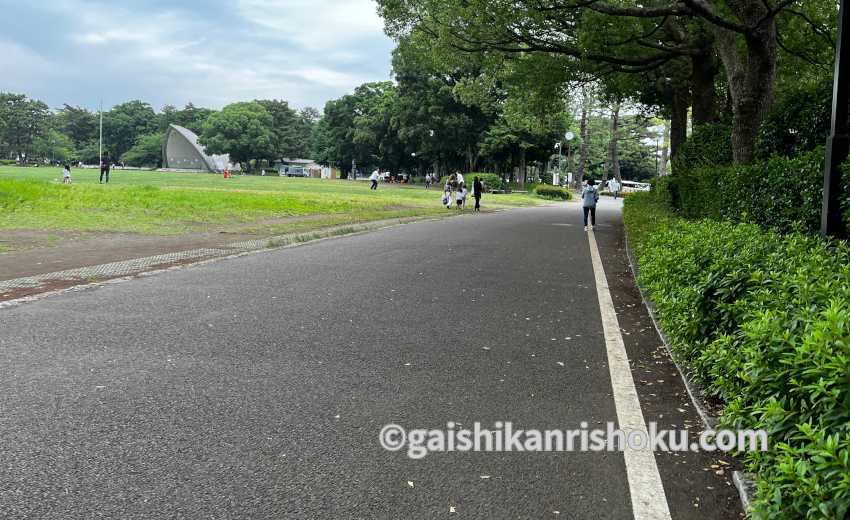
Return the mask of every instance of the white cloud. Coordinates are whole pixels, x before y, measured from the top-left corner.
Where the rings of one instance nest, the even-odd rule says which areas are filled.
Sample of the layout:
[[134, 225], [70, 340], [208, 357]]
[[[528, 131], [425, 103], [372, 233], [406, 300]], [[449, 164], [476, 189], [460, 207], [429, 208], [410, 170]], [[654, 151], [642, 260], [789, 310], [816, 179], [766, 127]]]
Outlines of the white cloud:
[[307, 49], [314, 50], [339, 49], [343, 46], [354, 43], [361, 39], [382, 37], [383, 23], [376, 10], [376, 4], [371, 0], [237, 0], [238, 11], [245, 19], [259, 26], [266, 28], [278, 38], [291, 41]]
[[[231, 5], [219, 5], [220, 13], [207, 13], [172, 2], [168, 8], [140, 7], [136, 4], [107, 4], [94, 0], [45, 0], [30, 8], [64, 25], [73, 25], [73, 31], [59, 31], [49, 44], [38, 36], [43, 28], [15, 41], [0, 42], [0, 70], [16, 71], [15, 90], [38, 96], [55, 105], [65, 102], [88, 104], [102, 96], [106, 104], [137, 98], [147, 100], [157, 107], [167, 103], [181, 105], [189, 101], [217, 108], [232, 102], [260, 98], [286, 99], [296, 106], [322, 106], [328, 99], [338, 97], [364, 82], [385, 80], [389, 78], [391, 42], [384, 34], [372, 0], [225, 0]], [[235, 12], [247, 19], [222, 20], [221, 12]], [[11, 88], [9, 79], [0, 75], [0, 90]], [[26, 43], [40, 49], [41, 55], [27, 49]], [[47, 77], [57, 83], [44, 85]]]

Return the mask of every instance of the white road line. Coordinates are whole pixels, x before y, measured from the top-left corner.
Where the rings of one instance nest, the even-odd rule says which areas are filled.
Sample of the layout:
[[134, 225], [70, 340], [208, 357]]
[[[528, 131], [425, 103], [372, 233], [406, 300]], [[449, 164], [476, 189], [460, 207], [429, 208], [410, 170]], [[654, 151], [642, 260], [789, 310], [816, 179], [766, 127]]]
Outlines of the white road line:
[[[615, 404], [620, 429], [628, 431], [641, 431], [647, 440], [648, 433], [631, 372], [627, 355], [603, 266], [593, 231], [588, 231], [588, 236], [604, 333]], [[642, 450], [632, 450], [625, 446], [624, 455], [634, 518], [638, 520], [666, 520], [671, 518], [669, 508], [654, 454], [650, 449]]]

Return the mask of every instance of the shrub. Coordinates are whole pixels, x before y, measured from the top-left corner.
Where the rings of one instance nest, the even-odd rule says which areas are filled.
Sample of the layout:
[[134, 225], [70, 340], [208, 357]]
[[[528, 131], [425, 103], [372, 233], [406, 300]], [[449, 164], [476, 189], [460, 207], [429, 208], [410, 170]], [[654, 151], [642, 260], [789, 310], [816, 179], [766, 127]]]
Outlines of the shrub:
[[13, 159], [0, 159], [0, 165], [5, 166], [12, 166], [17, 164], [17, 161]]
[[706, 166], [723, 166], [732, 164], [731, 127], [723, 123], [697, 125], [690, 137], [683, 143], [672, 161], [672, 172], [676, 175], [688, 173], [694, 169]]
[[560, 187], [542, 184], [534, 186], [534, 192], [537, 196], [548, 199], [557, 200], [571, 200], [571, 192], [568, 190]]
[[625, 223], [640, 265], [640, 282], [654, 302], [674, 353], [711, 392], [726, 402], [720, 424], [732, 429], [764, 429], [769, 434], [769, 451], [746, 453], [747, 468], [757, 475], [757, 495], [753, 513], [756, 518], [845, 518], [850, 504], [850, 297], [850, 245], [825, 242], [816, 237], [794, 232], [784, 235], [752, 225], [707, 220], [691, 221], [673, 216], [655, 193], [637, 194], [625, 201]]
[[[497, 174], [491, 173], [470, 173], [468, 174], [464, 174], [464, 180], [468, 188], [471, 189], [472, 184], [476, 175], [480, 178], [484, 186], [485, 191], [499, 190], [504, 189], [502, 179]], [[448, 181], [449, 176], [443, 176], [440, 180], [440, 184], [443, 185]]]
[[824, 145], [828, 136], [831, 118], [831, 106], [833, 85], [831, 75], [822, 81], [812, 84], [804, 84], [786, 89], [784, 94], [773, 104], [762, 125], [756, 150], [757, 157], [763, 159], [776, 155], [788, 157], [811, 151]]
[[768, 160], [745, 165], [721, 167], [704, 165], [671, 176], [662, 183], [658, 183], [657, 190], [676, 209], [686, 218], [709, 218], [754, 224], [783, 231], [798, 230], [818, 231], [820, 224], [823, 178], [823, 149], [816, 150], [791, 159], [775, 156]]

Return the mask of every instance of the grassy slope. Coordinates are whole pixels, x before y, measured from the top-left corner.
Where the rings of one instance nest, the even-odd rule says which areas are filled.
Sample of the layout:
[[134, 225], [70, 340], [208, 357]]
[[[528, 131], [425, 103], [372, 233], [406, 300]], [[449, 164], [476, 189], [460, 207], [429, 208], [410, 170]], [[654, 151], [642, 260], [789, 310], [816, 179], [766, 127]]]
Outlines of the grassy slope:
[[[0, 229], [46, 229], [92, 231], [106, 230], [160, 234], [178, 234], [214, 226], [254, 224], [253, 231], [281, 231], [278, 227], [262, 221], [275, 218], [323, 215], [311, 224], [365, 221], [386, 218], [446, 213], [439, 203], [439, 190], [426, 191], [420, 186], [383, 186], [376, 192], [368, 190], [368, 183], [361, 182], [245, 176], [226, 180], [218, 175], [114, 170], [109, 185], [98, 185], [98, 171], [73, 169], [73, 185], [61, 185], [61, 171], [57, 168], [32, 168], [0, 167]], [[488, 196], [489, 205], [522, 206], [536, 204], [533, 198], [521, 195]]]

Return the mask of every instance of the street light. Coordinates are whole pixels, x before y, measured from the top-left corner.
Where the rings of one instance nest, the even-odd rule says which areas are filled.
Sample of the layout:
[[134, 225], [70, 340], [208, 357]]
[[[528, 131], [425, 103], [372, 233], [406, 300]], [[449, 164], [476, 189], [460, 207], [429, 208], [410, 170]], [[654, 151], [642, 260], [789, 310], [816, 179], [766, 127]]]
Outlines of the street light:
[[841, 204], [843, 189], [841, 166], [846, 160], [850, 151], [850, 128], [848, 128], [848, 103], [850, 103], [850, 56], [845, 56], [843, 50], [850, 52], [850, 15], [844, 0], [840, 0], [839, 12], [838, 35], [836, 44], [831, 129], [826, 148], [821, 229], [821, 235], [842, 238], [847, 237], [847, 230], [842, 217]]
[[572, 156], [571, 141], [575, 138], [575, 134], [571, 131], [565, 132], [565, 138], [568, 144], [568, 166], [570, 170], [568, 177], [567, 182], [571, 184], [573, 179], [571, 178], [573, 165], [572, 164]]

